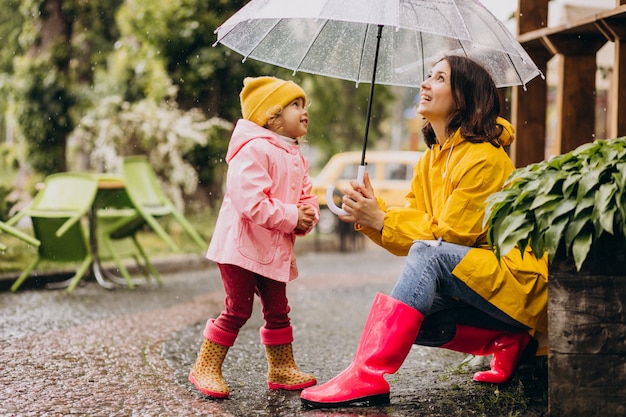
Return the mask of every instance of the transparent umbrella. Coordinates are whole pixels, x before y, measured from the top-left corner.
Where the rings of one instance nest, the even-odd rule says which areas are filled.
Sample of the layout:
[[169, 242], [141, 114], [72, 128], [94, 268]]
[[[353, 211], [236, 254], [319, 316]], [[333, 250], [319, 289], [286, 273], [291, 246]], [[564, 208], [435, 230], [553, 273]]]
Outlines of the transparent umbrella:
[[424, 80], [431, 66], [445, 54], [465, 55], [481, 63], [492, 75], [498, 87], [523, 85], [541, 73], [528, 55], [507, 28], [477, 0], [252, 0], [217, 28], [217, 41], [242, 55], [245, 60], [250, 58], [293, 70], [363, 83], [370, 83], [370, 94], [367, 112], [361, 164], [357, 180], [362, 182], [364, 170], [370, 118], [375, 84], [416, 87]]

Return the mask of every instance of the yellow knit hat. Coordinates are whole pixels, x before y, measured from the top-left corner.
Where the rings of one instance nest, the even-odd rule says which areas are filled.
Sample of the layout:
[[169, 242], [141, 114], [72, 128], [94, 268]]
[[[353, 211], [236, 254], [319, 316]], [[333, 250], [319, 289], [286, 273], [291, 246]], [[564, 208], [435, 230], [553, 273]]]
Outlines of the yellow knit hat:
[[275, 77], [265, 76], [260, 77], [246, 77], [243, 82], [244, 86], [240, 94], [241, 107], [243, 118], [251, 121], [263, 127], [275, 112], [273, 108], [278, 107], [282, 108], [297, 98], [302, 98], [306, 104], [306, 94], [298, 85], [291, 81], [282, 80]]

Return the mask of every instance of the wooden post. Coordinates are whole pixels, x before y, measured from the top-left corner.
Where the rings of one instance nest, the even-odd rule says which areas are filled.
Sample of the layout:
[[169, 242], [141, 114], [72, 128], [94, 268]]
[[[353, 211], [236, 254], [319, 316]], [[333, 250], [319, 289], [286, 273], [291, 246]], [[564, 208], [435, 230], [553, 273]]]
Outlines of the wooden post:
[[[527, 84], [525, 92], [521, 87], [512, 87], [512, 122], [516, 129], [516, 138], [511, 147], [511, 157], [516, 168], [545, 160], [547, 103], [547, 80], [538, 76]], [[539, 46], [531, 48], [527, 46], [527, 51], [535, 63], [545, 75], [547, 71], [547, 63], [552, 55], [547, 49]]]
[[[547, 80], [537, 77], [527, 84], [526, 92], [520, 87], [513, 87], [511, 94], [511, 120], [516, 130], [516, 139], [511, 146], [511, 157], [516, 167], [521, 167], [533, 163], [542, 161], [545, 157], [546, 120], [547, 110]], [[547, 27], [548, 15], [548, 0], [518, 0], [517, 18], [518, 22], [518, 35]], [[547, 70], [547, 62], [553, 55], [539, 40], [523, 46], [545, 76]]]
[[568, 152], [583, 144], [591, 142], [595, 139], [595, 106], [596, 90], [595, 83], [597, 66], [596, 61], [596, 53], [607, 40], [600, 32], [594, 33], [583, 33], [573, 34], [557, 33], [548, 36], [548, 40], [561, 56], [558, 75], [559, 79], [557, 94], [557, 140], [560, 145], [560, 153]]
[[549, 415], [554, 416], [582, 417], [595, 416], [626, 416], [626, 314], [626, 277], [583, 274], [550, 271], [549, 283], [548, 319], [549, 323], [549, 352], [548, 369], [550, 381], [549, 386]]
[[[608, 94], [608, 108], [609, 112], [608, 137], [615, 137], [626, 136], [626, 17], [621, 16], [617, 18], [610, 18], [602, 20], [598, 22], [599, 26], [610, 40], [614, 43], [614, 52], [615, 56], [612, 77]], [[626, 0], [622, 1], [626, 4]]]

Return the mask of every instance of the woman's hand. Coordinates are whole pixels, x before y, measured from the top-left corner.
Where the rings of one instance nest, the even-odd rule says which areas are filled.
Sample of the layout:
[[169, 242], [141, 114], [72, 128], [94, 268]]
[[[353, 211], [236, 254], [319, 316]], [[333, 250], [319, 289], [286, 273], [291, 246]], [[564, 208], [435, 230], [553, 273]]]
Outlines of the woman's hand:
[[382, 229], [384, 222], [385, 213], [380, 207], [376, 198], [375, 193], [369, 178], [369, 174], [365, 171], [364, 180], [364, 184], [360, 185], [354, 180], [350, 182], [352, 189], [344, 189], [343, 202], [342, 207], [349, 215], [338, 217], [343, 221], [353, 223], [358, 223], [363, 226], [372, 228], [378, 230]]

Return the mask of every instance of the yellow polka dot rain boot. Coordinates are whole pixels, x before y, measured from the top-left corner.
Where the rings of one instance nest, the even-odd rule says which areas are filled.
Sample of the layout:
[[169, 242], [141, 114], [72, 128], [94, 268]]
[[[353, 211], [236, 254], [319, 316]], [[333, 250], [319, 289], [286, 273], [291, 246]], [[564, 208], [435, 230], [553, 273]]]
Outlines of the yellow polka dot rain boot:
[[188, 379], [198, 390], [204, 394], [214, 398], [227, 398], [229, 395], [229, 389], [223, 378], [221, 369], [224, 360], [229, 349], [234, 344], [237, 334], [225, 331], [217, 327], [212, 319], [207, 321], [203, 335], [204, 339], [196, 361], [189, 374]]
[[228, 351], [229, 347], [217, 344], [206, 339], [204, 339], [202, 346], [195, 363], [189, 374], [189, 381], [201, 392], [206, 395], [216, 398], [227, 398], [229, 395], [229, 390], [222, 376], [221, 367]]
[[274, 390], [282, 389], [287, 390], [300, 390], [314, 385], [317, 383], [316, 379], [313, 375], [300, 371], [295, 363], [291, 343], [293, 340], [291, 325], [289, 327], [281, 329], [271, 329], [261, 328], [261, 340], [265, 347], [269, 367], [267, 376], [267, 380], [269, 389]]

